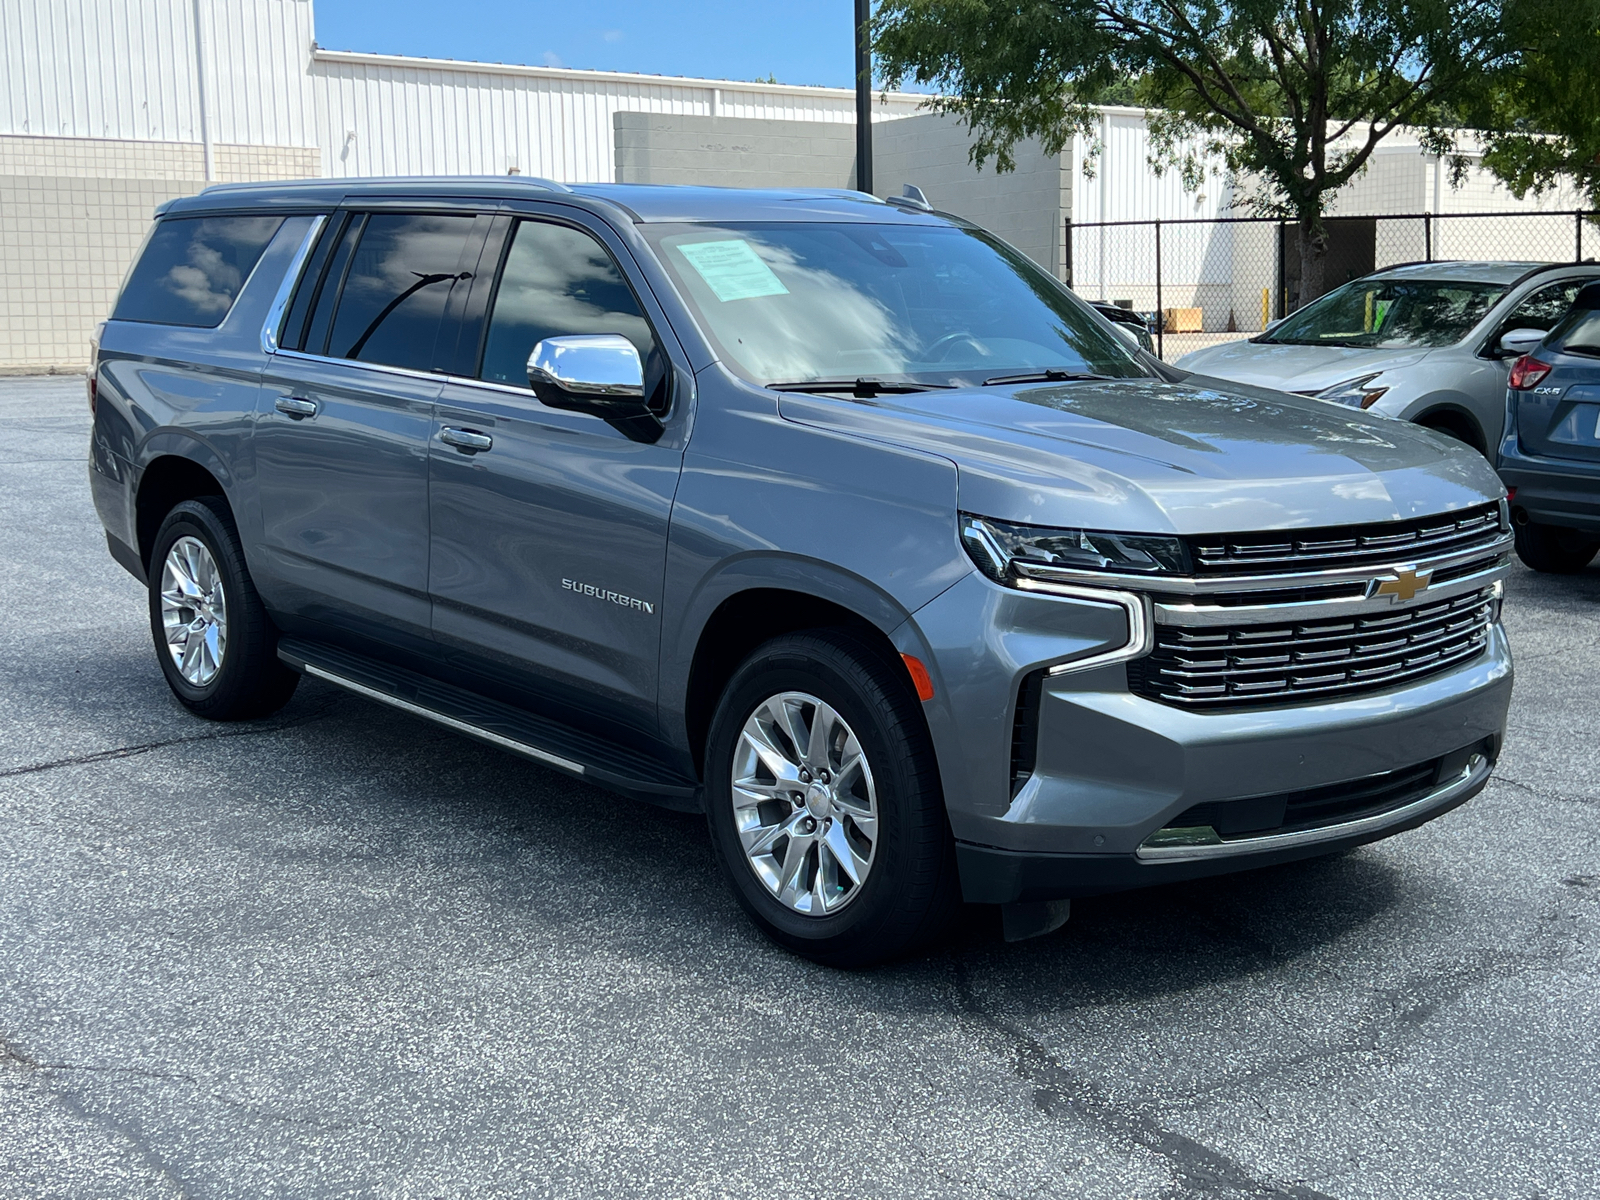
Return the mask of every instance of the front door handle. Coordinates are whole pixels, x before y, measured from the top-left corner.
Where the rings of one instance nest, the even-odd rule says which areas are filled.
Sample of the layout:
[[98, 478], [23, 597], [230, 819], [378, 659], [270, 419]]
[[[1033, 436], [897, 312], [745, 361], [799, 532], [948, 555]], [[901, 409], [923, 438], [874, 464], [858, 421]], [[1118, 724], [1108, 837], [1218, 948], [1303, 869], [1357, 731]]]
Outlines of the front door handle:
[[275, 408], [293, 419], [298, 420], [317, 415], [318, 407], [314, 401], [297, 397], [281, 397], [275, 400]]
[[446, 444], [454, 447], [464, 454], [474, 454], [490, 450], [493, 444], [492, 436], [472, 430], [446, 426], [441, 429], [440, 440]]

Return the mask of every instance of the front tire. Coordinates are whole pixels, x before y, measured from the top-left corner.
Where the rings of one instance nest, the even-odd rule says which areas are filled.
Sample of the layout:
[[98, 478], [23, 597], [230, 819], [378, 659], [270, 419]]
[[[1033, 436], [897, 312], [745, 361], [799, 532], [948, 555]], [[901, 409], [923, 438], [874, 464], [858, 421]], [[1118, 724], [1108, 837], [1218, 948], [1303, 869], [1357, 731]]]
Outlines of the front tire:
[[222, 497], [202, 497], [178, 503], [163, 521], [153, 541], [148, 571], [149, 613], [157, 657], [170, 689], [188, 710], [209, 720], [230, 721], [264, 717], [285, 705], [300, 679], [276, 657], [277, 635], [250, 578], [231, 511]]
[[1514, 527], [1516, 553], [1523, 563], [1534, 570], [1547, 573], [1572, 574], [1584, 570], [1600, 550], [1600, 541], [1592, 533], [1559, 526], [1531, 522]]
[[903, 955], [937, 936], [959, 905], [954, 855], [931, 739], [902, 666], [854, 630], [834, 629], [782, 636], [758, 648], [729, 681], [712, 721], [707, 750], [708, 823], [727, 882], [747, 914], [773, 941], [822, 964], [843, 967], [867, 966]]

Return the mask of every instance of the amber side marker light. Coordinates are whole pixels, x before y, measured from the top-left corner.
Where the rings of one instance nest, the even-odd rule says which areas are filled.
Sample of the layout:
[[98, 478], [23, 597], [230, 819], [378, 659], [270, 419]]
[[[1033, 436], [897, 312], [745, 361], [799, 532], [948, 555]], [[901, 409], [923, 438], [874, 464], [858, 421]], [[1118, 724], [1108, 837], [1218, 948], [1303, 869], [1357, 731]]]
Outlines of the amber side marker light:
[[906, 666], [915, 687], [919, 700], [924, 701], [931, 700], [934, 696], [934, 686], [929, 672], [921, 660], [909, 654], [901, 654], [902, 659]]

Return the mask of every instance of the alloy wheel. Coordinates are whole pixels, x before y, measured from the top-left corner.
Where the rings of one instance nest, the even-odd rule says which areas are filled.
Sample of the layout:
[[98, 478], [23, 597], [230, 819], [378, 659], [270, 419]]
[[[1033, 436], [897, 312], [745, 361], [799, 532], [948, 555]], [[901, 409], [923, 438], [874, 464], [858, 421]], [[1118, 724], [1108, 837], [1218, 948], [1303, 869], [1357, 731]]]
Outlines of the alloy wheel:
[[879, 835], [877, 796], [869, 762], [852, 728], [830, 705], [805, 692], [782, 692], [758, 704], [743, 725], [732, 761], [732, 794], [736, 827], [749, 867], [773, 897], [794, 912], [817, 917], [834, 914], [858, 896], [871, 871]]
[[160, 611], [167, 649], [180, 675], [189, 684], [200, 689], [211, 683], [220, 671], [227, 645], [227, 613], [226, 598], [219, 570], [211, 552], [200, 539], [185, 535], [172, 544], [163, 564], [160, 591]]

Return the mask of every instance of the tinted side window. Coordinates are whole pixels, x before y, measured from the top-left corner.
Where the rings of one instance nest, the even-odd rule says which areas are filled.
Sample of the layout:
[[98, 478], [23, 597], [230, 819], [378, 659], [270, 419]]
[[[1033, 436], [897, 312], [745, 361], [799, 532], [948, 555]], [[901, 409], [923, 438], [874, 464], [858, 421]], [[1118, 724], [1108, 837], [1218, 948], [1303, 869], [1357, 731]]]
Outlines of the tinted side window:
[[606, 249], [592, 235], [567, 226], [524, 220], [515, 229], [490, 318], [480, 376], [483, 380], [528, 387], [526, 364], [534, 345], [543, 338], [568, 334], [616, 333], [633, 341], [647, 370], [647, 394], [653, 394], [651, 371], [661, 372], [653, 335], [635, 296]]
[[158, 224], [130, 276], [113, 313], [113, 319], [199, 327], [215, 327], [223, 320], [256, 263], [282, 223], [282, 217], [229, 216], [165, 219]]
[[432, 364], [436, 335], [452, 289], [471, 277], [463, 268], [463, 253], [474, 225], [473, 216], [414, 214], [375, 214], [368, 217], [344, 272], [344, 284], [338, 295], [326, 352], [332, 356], [423, 370]]

